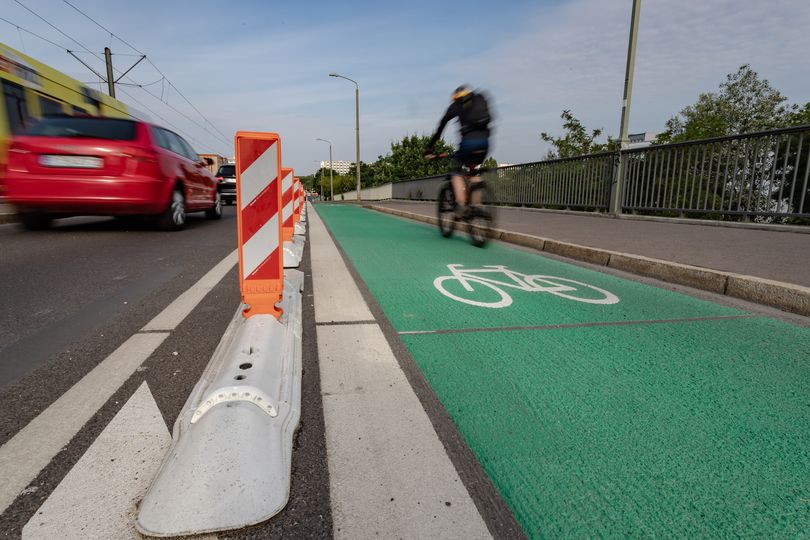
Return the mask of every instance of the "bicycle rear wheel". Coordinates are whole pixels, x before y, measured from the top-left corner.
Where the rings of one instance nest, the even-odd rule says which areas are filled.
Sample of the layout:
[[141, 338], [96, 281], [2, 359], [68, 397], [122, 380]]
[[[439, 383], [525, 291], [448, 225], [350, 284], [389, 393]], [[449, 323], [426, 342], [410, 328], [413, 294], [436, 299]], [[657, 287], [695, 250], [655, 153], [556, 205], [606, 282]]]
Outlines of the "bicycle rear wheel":
[[478, 247], [484, 247], [492, 236], [492, 230], [494, 226], [494, 197], [492, 192], [488, 185], [483, 181], [470, 184], [470, 199], [474, 204], [470, 205], [469, 214], [467, 217], [468, 226], [468, 230], [472, 244]]
[[440, 233], [445, 237], [449, 237], [453, 234], [455, 227], [455, 212], [456, 206], [455, 197], [451, 182], [445, 182], [440, 189], [438, 197], [438, 225]]

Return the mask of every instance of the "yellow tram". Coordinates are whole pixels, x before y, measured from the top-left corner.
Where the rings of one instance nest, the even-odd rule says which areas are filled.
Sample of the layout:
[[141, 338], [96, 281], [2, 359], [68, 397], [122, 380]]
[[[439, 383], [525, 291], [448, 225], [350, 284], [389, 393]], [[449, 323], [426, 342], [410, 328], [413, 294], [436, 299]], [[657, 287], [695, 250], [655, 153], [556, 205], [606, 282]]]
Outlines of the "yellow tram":
[[0, 100], [0, 196], [3, 190], [2, 185], [6, 161], [8, 142], [13, 135], [21, 132], [37, 119], [45, 115], [59, 114], [100, 116], [126, 118], [132, 116], [125, 104], [85, 85], [78, 81], [0, 42], [0, 84], [2, 88], [2, 100]]

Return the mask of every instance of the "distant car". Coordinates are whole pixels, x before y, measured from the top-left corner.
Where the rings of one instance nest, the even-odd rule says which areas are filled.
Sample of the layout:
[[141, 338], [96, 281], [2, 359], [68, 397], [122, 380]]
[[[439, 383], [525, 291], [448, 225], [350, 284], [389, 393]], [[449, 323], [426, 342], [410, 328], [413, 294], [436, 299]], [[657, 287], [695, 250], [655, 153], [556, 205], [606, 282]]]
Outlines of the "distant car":
[[9, 148], [6, 179], [7, 201], [16, 207], [21, 224], [30, 229], [45, 229], [54, 218], [83, 215], [125, 216], [130, 215], [150, 215], [164, 229], [181, 229], [189, 212], [204, 211], [209, 219], [220, 219], [222, 212], [218, 183], [207, 167], [208, 162], [200, 158], [183, 138], [170, 130], [138, 120], [91, 117], [54, 116], [43, 118], [22, 134], [13, 138]]
[[219, 182], [219, 190], [222, 201], [226, 204], [236, 204], [236, 173], [234, 164], [226, 164], [220, 166], [216, 174], [216, 177]]

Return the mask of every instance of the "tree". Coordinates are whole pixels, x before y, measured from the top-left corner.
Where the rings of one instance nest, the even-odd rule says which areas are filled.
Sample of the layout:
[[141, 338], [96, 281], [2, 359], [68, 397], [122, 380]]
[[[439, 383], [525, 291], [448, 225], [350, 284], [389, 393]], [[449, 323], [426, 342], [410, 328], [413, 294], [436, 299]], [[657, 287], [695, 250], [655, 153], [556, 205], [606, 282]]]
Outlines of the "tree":
[[[656, 143], [679, 142], [720, 136], [740, 134], [784, 127], [790, 124], [792, 120], [800, 118], [802, 114], [797, 105], [788, 105], [786, 97], [771, 86], [767, 80], [759, 78], [758, 74], [747, 64], [740, 67], [736, 73], [728, 74], [718, 93], [702, 93], [695, 104], [686, 107], [666, 122], [666, 130], [657, 137]], [[806, 116], [810, 116], [810, 111], [805, 111]]]
[[[440, 160], [427, 161], [424, 157], [424, 152], [431, 137], [424, 135], [420, 136], [415, 135], [406, 136], [398, 142], [392, 142], [390, 154], [384, 156], [380, 156], [373, 166], [375, 170], [375, 178], [379, 177], [379, 183], [383, 183], [401, 179], [409, 179], [442, 174], [447, 171], [448, 165], [446, 161]], [[453, 149], [441, 138], [434, 146], [435, 153], [452, 153]]]
[[[802, 106], [788, 103], [788, 99], [746, 64], [726, 76], [726, 81], [719, 86], [719, 91], [700, 94], [696, 102], [686, 107], [666, 122], [666, 130], [657, 137], [656, 144], [681, 142], [714, 137], [737, 135], [793, 126], [810, 124], [810, 102]], [[798, 155], [800, 134], [783, 135], [786, 140], [780, 141], [778, 137], [760, 137], [753, 146], [744, 140], [733, 140], [718, 148], [715, 163], [733, 162], [732, 177], [721, 184], [714, 183], [712, 190], [720, 189], [719, 193], [704, 193], [724, 204], [728, 201], [728, 210], [764, 212], [788, 208], [798, 211], [802, 200], [810, 196], [810, 189], [803, 191], [801, 175], [797, 177], [797, 186], [792, 185], [796, 172], [806, 170], [806, 153]], [[710, 189], [699, 180], [692, 187]]]
[[[361, 179], [362, 187], [371, 187], [379, 184], [376, 178], [376, 169], [373, 163], [370, 165], [361, 161], [360, 166]], [[355, 178], [355, 188], [356, 186], [356, 166], [353, 164], [349, 167], [348, 176]]]
[[796, 107], [791, 113], [789, 120], [789, 124], [792, 126], [810, 125], [810, 102], [806, 102], [804, 106], [800, 108]]
[[602, 134], [602, 129], [593, 129], [590, 133], [574, 115], [568, 110], [564, 110], [560, 116], [563, 120], [563, 127], [565, 131], [565, 135], [561, 137], [555, 137], [546, 132], [541, 132], [541, 139], [553, 147], [546, 153], [546, 159], [553, 159], [566, 158], [604, 151], [613, 150], [617, 147], [616, 141], [609, 137], [607, 143], [597, 143], [596, 139]]
[[483, 163], [481, 167], [485, 169], [491, 169], [499, 167], [497, 161], [492, 157], [488, 157]]

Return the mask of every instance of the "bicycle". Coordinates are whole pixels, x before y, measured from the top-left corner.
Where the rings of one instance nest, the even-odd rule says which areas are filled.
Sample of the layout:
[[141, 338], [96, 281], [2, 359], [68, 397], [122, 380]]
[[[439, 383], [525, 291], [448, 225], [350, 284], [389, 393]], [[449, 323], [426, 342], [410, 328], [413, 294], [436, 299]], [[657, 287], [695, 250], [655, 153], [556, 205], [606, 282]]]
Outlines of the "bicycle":
[[[477, 247], [484, 247], [492, 235], [494, 219], [494, 212], [492, 206], [494, 199], [492, 191], [484, 180], [473, 183], [470, 179], [480, 174], [480, 166], [471, 167], [464, 165], [462, 168], [468, 205], [465, 213], [459, 216], [456, 210], [458, 206], [456, 200], [452, 182], [452, 174], [447, 174], [445, 182], [441, 185], [437, 199], [438, 228], [443, 237], [447, 238], [453, 235], [457, 223], [464, 222], [472, 244]], [[450, 156], [447, 152], [426, 159], [446, 158]]]
[[[510, 306], [513, 301], [511, 297], [502, 287], [531, 292], [548, 293], [563, 298], [584, 303], [609, 305], [619, 303], [619, 299], [615, 294], [595, 286], [569, 279], [555, 276], [523, 274], [509, 269], [504, 265], [488, 265], [477, 269], [463, 268], [462, 264], [447, 264], [451, 274], [437, 277], [433, 283], [435, 288], [444, 295], [451, 299], [474, 306], [492, 308], [502, 308]], [[479, 299], [460, 296], [446, 288], [445, 282], [458, 282], [466, 292], [478, 297]], [[499, 298], [491, 300], [480, 297], [485, 296], [493, 297], [484, 289], [491, 289]], [[509, 281], [504, 281], [487, 277], [495, 274], [504, 275]], [[480, 286], [475, 289], [473, 285]]]

